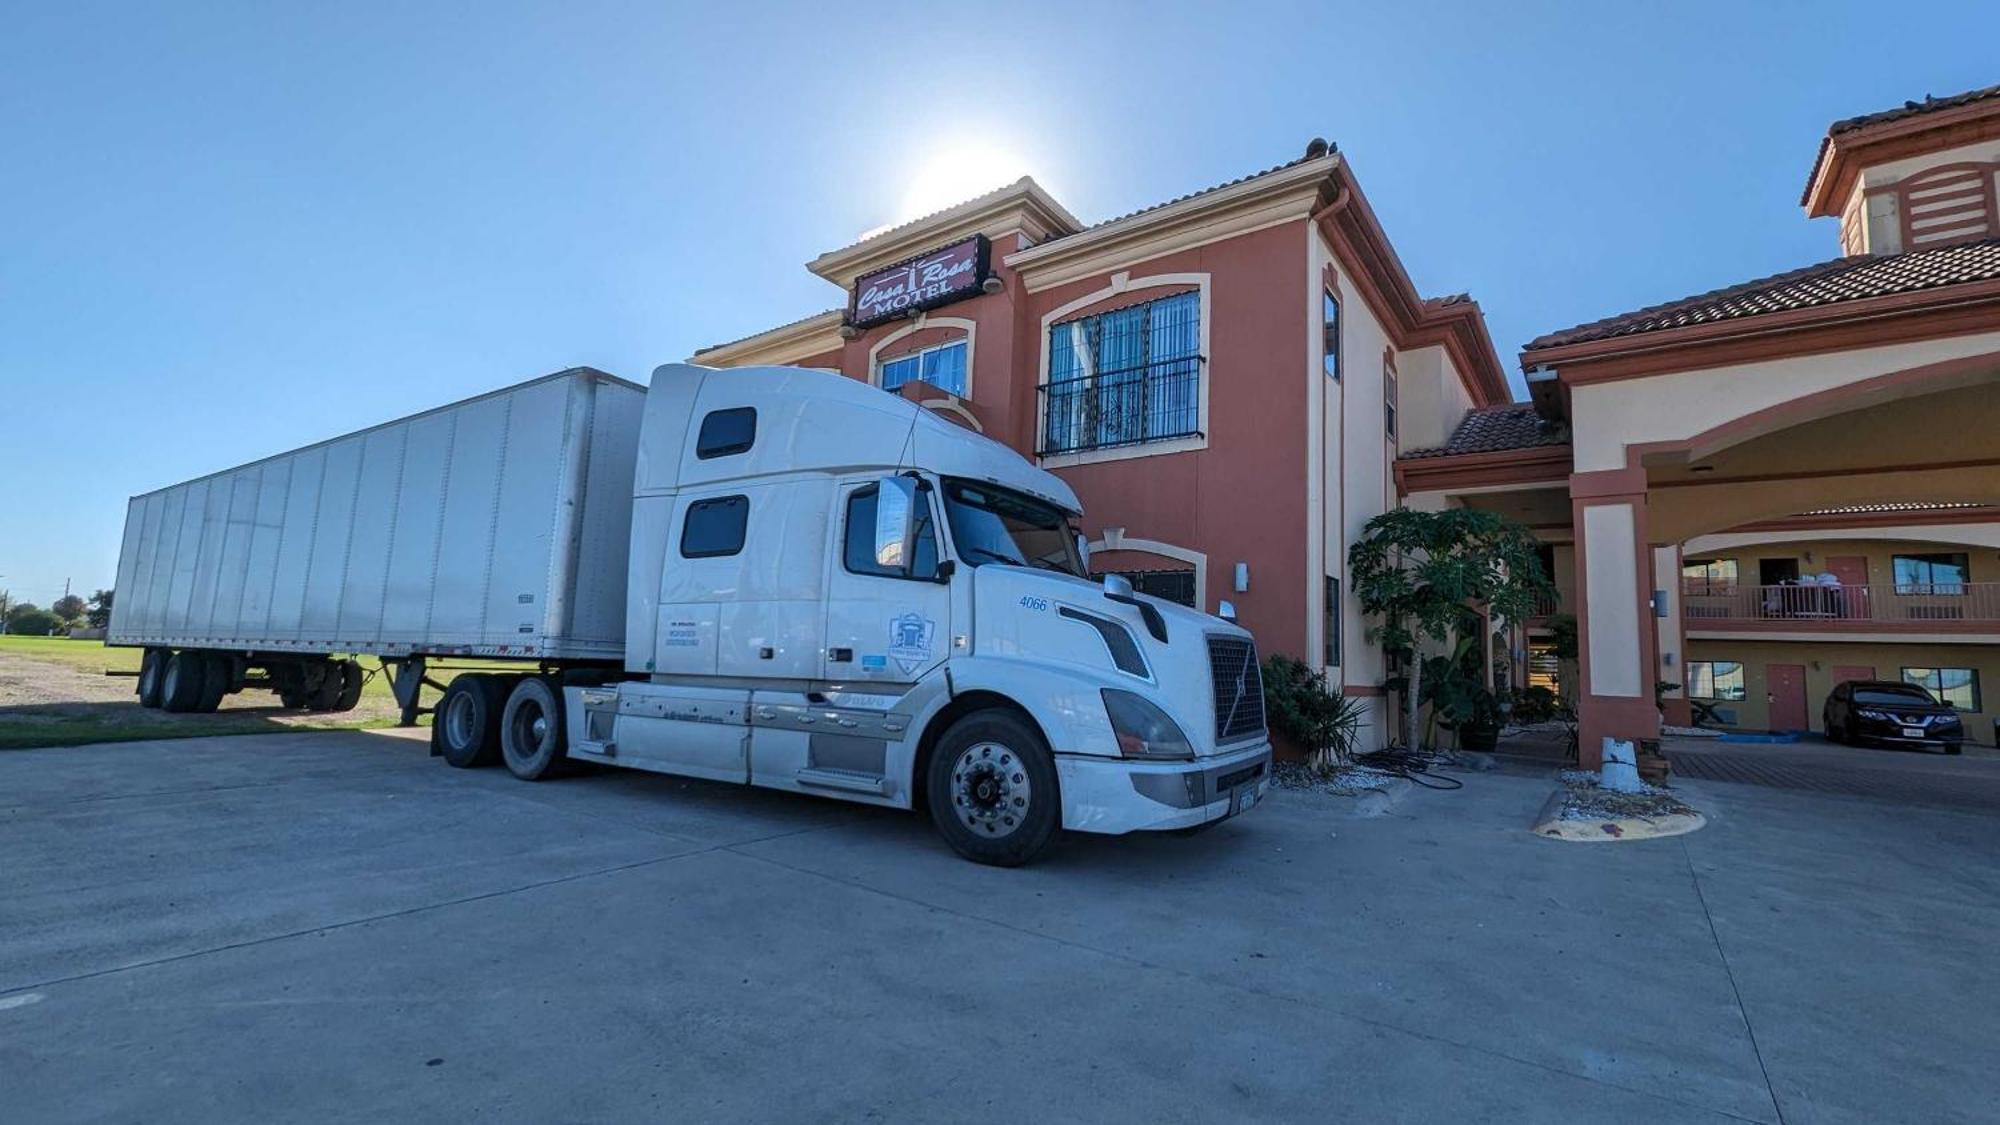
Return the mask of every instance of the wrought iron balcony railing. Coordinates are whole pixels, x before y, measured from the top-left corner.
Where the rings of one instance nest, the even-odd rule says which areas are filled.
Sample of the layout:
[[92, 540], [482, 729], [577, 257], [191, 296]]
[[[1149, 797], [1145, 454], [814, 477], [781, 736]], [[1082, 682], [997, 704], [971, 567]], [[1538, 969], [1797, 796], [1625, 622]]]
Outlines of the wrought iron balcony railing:
[[1039, 387], [1043, 416], [1042, 456], [1096, 450], [1200, 435], [1200, 384], [1205, 358], [1189, 356], [1125, 368], [1099, 371], [1089, 376], [1052, 381]]

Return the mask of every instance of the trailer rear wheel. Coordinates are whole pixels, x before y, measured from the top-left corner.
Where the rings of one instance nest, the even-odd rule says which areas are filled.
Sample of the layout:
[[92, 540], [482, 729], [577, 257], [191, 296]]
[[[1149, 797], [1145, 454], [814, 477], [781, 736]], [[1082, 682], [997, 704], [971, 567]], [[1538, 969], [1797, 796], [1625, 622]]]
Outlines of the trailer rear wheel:
[[358, 660], [349, 659], [340, 663], [339, 680], [340, 686], [332, 710], [340, 712], [350, 711], [358, 704], [366, 679], [366, 675]]
[[500, 760], [500, 738], [501, 716], [506, 700], [505, 684], [499, 677], [482, 673], [467, 673], [450, 681], [433, 717], [432, 738], [439, 753], [452, 766], [462, 768], [489, 767]]
[[205, 713], [214, 712], [230, 688], [233, 671], [228, 657], [210, 654], [203, 658], [203, 689], [196, 710]]
[[524, 780], [540, 780], [558, 775], [566, 764], [561, 690], [547, 677], [525, 676], [515, 684], [505, 704], [500, 725], [500, 743], [503, 757], [510, 772]]
[[161, 681], [162, 699], [161, 705], [164, 710], [174, 713], [186, 713], [197, 709], [203, 695], [207, 661], [202, 653], [184, 651], [175, 653], [166, 659]]
[[1061, 826], [1061, 801], [1053, 758], [1038, 730], [1024, 717], [1008, 709], [992, 708], [969, 713], [955, 721], [944, 733], [931, 756], [926, 781], [927, 803], [935, 828], [960, 855], [977, 863], [1016, 867], [1030, 862], [1045, 849]]
[[143, 654], [136, 689], [140, 705], [145, 708], [159, 708], [162, 704], [162, 681], [168, 654], [163, 650], [156, 648], [147, 648]]

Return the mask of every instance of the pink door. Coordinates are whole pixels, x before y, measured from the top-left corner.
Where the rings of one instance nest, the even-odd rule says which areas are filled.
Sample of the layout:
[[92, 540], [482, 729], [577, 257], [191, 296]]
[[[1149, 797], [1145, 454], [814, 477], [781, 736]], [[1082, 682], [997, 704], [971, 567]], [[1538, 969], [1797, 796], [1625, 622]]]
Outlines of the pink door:
[[1836, 609], [1840, 617], [1851, 619], [1871, 619], [1869, 600], [1867, 560], [1865, 556], [1828, 556], [1825, 561], [1826, 571], [1838, 578], [1842, 588]]
[[1770, 664], [1766, 669], [1768, 712], [1768, 728], [1775, 732], [1808, 730], [1804, 665], [1790, 664]]

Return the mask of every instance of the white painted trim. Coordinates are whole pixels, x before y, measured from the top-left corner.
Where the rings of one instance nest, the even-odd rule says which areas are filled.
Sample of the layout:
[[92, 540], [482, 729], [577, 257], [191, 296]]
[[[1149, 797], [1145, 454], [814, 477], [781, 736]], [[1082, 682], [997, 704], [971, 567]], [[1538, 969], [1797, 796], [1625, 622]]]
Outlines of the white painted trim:
[[[880, 354], [887, 346], [916, 332], [930, 328], [957, 328], [965, 330], [966, 358], [966, 384], [962, 398], [971, 399], [974, 382], [974, 363], [976, 356], [976, 322], [968, 318], [922, 314], [874, 343], [868, 353], [868, 380], [872, 386], [881, 387], [881, 371]], [[947, 341], [935, 346], [942, 347], [954, 341]]]
[[1126, 537], [1123, 528], [1104, 528], [1102, 537], [1088, 544], [1093, 554], [1103, 550], [1141, 552], [1192, 564], [1194, 571], [1198, 604], [1196, 608], [1204, 608], [1207, 600], [1207, 553], [1156, 540]]
[[1939, 645], [1979, 646], [2000, 644], [2000, 633], [1974, 633], [1950, 634], [1911, 632], [1783, 632], [1733, 631], [1726, 628], [1703, 628], [1688, 626], [1683, 633], [1686, 640], [1748, 642], [1814, 643], [1818, 642], [1881, 645], [1928, 644]]
[[963, 404], [958, 398], [950, 396], [939, 398], [920, 400], [917, 405], [943, 413], [953, 414], [961, 418], [976, 433], [984, 434], [983, 427], [975, 416]]
[[1688, 541], [1683, 548], [1687, 554], [1697, 555], [1771, 545], [1825, 541], [1871, 541], [1933, 543], [1942, 545], [2000, 548], [2000, 523], [1922, 525], [1921, 524], [1843, 529], [1833, 528], [1809, 530], [1719, 533], [1700, 536]]
[[1200, 358], [1197, 385], [1198, 412], [1197, 425], [1200, 436], [1105, 449], [1039, 456], [1038, 464], [1049, 469], [1207, 449], [1210, 424], [1209, 402], [1213, 371], [1211, 342], [1212, 320], [1212, 275], [1207, 272], [1167, 273], [1133, 279], [1128, 272], [1112, 273], [1107, 286], [1059, 305], [1041, 318], [1038, 345], [1035, 450], [1046, 447], [1046, 404], [1039, 390], [1049, 382], [1049, 331], [1053, 325], [1088, 307], [1131, 292], [1155, 288], [1195, 286], [1198, 293], [1198, 354]]

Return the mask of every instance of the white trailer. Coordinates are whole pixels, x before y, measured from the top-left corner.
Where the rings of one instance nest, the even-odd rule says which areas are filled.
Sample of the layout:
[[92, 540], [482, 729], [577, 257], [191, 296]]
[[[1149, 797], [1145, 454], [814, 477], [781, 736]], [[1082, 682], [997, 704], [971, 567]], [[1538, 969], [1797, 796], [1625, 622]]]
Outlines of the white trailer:
[[108, 642], [149, 648], [140, 679], [141, 700], [173, 710], [212, 710], [223, 695], [246, 686], [273, 686], [289, 705], [341, 711], [352, 707], [362, 685], [359, 666], [334, 654], [370, 654], [422, 675], [415, 657], [472, 656], [558, 661], [622, 661], [632, 473], [645, 388], [595, 370], [578, 367], [136, 497], [128, 507]]
[[360, 669], [337, 655], [370, 652], [392, 665], [406, 720], [415, 720], [426, 661], [463, 654], [522, 661], [521, 672], [460, 674], [436, 705], [432, 750], [460, 768], [503, 763], [520, 779], [541, 780], [579, 760], [929, 811], [940, 833], [965, 857], [992, 864], [1026, 863], [1061, 829], [1109, 833], [1202, 827], [1249, 810], [1263, 795], [1271, 758], [1254, 641], [1231, 620], [1138, 594], [1117, 577], [1091, 582], [1075, 492], [1008, 449], [900, 398], [830, 372], [783, 368], [715, 370], [684, 364], [659, 367], [645, 392], [593, 371], [568, 372], [136, 499], [128, 520], [111, 643], [147, 645], [140, 701], [198, 707], [242, 686], [272, 686], [290, 705], [351, 705]]

